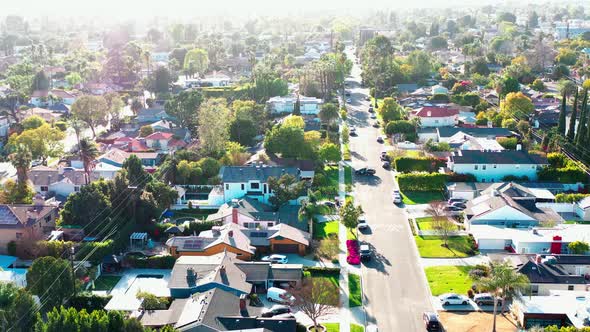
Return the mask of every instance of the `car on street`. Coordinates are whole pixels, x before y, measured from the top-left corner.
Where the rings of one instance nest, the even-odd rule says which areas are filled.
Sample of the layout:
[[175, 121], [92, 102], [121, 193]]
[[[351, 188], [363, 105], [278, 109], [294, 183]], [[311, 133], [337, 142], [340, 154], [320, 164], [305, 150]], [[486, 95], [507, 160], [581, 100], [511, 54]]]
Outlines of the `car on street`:
[[433, 312], [424, 312], [423, 315], [423, 320], [427, 331], [440, 331], [441, 327], [441, 325], [437, 315]]
[[345, 96], [348, 97], [350, 97], [351, 93], [350, 95], [350, 92], [346, 91], [348, 92], [345, 92]]
[[460, 215], [464, 209], [458, 208], [460, 207], [450, 206], [446, 206], [444, 209], [445, 213], [449, 214], [450, 215], [457, 216], [455, 215]]
[[[489, 293], [482, 293], [478, 294], [475, 294], [473, 300], [478, 306], [487, 305], [494, 305], [494, 297]], [[501, 299], [497, 298], [497, 305], [500, 306], [502, 305]]]
[[380, 124], [379, 125], [379, 121], [375, 121], [375, 122], [372, 126], [375, 128], [379, 128]]
[[377, 142], [380, 143], [384, 143], [384, 140], [382, 136], [378, 136], [377, 138]]
[[288, 258], [284, 255], [276, 254], [272, 254], [274, 255], [266, 256], [262, 257], [261, 261], [272, 262], [270, 263], [287, 264], [288, 262]]
[[398, 204], [402, 203], [403, 200], [401, 194], [398, 190], [394, 190], [393, 193], [393, 200], [394, 204]]
[[355, 174], [358, 175], [373, 175], [376, 173], [375, 169], [364, 167], [356, 170], [355, 169]]
[[351, 98], [347, 98], [346, 101], [348, 103], [352, 103], [352, 99]]
[[382, 165], [383, 168], [386, 169], [390, 169], [391, 165], [389, 161], [384, 161]]
[[369, 106], [368, 111], [369, 113], [373, 113], [374, 111], [373, 106]]
[[469, 302], [469, 298], [465, 296], [453, 293], [445, 293], [447, 294], [443, 294], [438, 297], [442, 305], [467, 305]]
[[363, 99], [366, 101], [370, 101], [371, 100], [369, 96], [367, 96]]
[[452, 198], [447, 201], [447, 202], [450, 206], [451, 205], [456, 202], [463, 203], [467, 203], [467, 199], [457, 198]]
[[370, 260], [371, 258], [372, 251], [369, 246], [370, 245], [365, 244], [361, 244], [359, 249], [360, 253], [360, 256], [361, 260]]
[[363, 230], [369, 228], [369, 226], [367, 222], [365, 217], [364, 216], [360, 216], [358, 219], [358, 224], [357, 226], [358, 230]]
[[355, 127], [351, 127], [349, 130], [349, 135], [352, 136], [357, 136], [356, 128]]
[[374, 113], [370, 115], [371, 120], [372, 119], [376, 119], [377, 117]]
[[262, 312], [261, 316], [266, 318], [269, 317], [275, 317], [273, 316], [289, 313], [291, 312], [290, 306], [278, 304], [277, 305], [273, 305], [272, 307], [264, 309]]
[[389, 156], [386, 153], [385, 155], [381, 155], [380, 158], [381, 161], [386, 161], [390, 162], [391, 161]]

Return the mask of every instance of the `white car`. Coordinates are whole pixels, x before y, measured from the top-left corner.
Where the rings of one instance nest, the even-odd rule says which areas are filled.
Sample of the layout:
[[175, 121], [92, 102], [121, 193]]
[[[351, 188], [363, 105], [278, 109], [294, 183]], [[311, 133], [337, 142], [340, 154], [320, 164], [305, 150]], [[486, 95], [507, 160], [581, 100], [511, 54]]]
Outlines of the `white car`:
[[453, 293], [446, 293], [448, 294], [443, 294], [439, 296], [439, 300], [440, 300], [442, 305], [467, 305], [469, 302], [469, 298], [466, 296], [461, 295]]
[[394, 204], [398, 204], [402, 202], [402, 197], [399, 191], [398, 190], [394, 190], [393, 193], [393, 200]]
[[352, 103], [352, 99], [351, 98], [347, 98], [346, 101], [348, 103]]
[[288, 258], [284, 255], [274, 254], [269, 256], [265, 256], [260, 260], [273, 263], [286, 264], [288, 263]]
[[360, 230], [367, 229], [369, 226], [364, 216], [360, 216], [358, 219], [358, 224], [357, 228]]

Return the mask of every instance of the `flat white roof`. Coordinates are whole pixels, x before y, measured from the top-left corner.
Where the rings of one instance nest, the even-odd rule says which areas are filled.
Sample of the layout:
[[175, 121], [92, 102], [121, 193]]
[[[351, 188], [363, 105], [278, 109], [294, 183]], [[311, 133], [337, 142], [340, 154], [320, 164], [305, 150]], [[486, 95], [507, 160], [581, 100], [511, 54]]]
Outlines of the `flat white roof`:
[[476, 240], [485, 239], [498, 239], [511, 240], [516, 243], [523, 242], [552, 242], [554, 236], [562, 236], [562, 242], [572, 242], [578, 240], [590, 242], [590, 225], [576, 224], [564, 224], [551, 228], [544, 228], [536, 227], [537, 234], [533, 233], [533, 229], [529, 228], [507, 228], [502, 226], [482, 225], [471, 225], [468, 232], [471, 232]]
[[561, 295], [539, 296], [523, 296], [520, 301], [526, 309], [525, 312], [527, 313], [564, 314], [575, 313], [582, 304], [583, 306], [590, 297], [590, 293], [587, 292], [585, 295], [574, 294], [570, 295], [565, 294]]

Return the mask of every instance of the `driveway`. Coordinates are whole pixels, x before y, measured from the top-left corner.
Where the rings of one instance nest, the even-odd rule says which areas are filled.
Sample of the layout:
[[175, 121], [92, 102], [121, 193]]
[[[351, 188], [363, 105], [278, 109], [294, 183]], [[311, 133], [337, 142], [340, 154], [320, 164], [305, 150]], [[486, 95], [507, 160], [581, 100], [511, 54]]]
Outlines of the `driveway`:
[[479, 264], [486, 264], [490, 261], [489, 257], [482, 255], [471, 256], [473, 257], [459, 258], [422, 258], [421, 261], [423, 267], [436, 266], [446, 265], [447, 266], [473, 266]]
[[305, 267], [338, 267], [340, 266], [331, 262], [322, 262], [314, 260], [295, 254], [285, 254], [285, 256], [287, 256], [289, 265], [290, 264], [301, 264]]
[[[364, 301], [367, 314], [367, 322], [377, 324], [380, 331], [423, 331], [421, 316], [424, 311], [432, 311], [431, 297], [417, 250], [408, 224], [406, 211], [394, 205], [391, 200], [391, 190], [396, 187], [391, 172], [385, 170], [381, 167], [380, 156], [383, 146], [375, 141], [381, 134], [378, 129], [371, 127], [374, 120], [370, 120], [367, 110], [369, 105], [364, 99], [368, 94], [368, 89], [360, 88], [360, 67], [355, 64], [352, 71], [353, 82], [348, 89], [352, 94], [353, 102], [347, 105], [348, 113], [348, 123], [357, 129], [358, 136], [349, 138], [353, 167], [358, 168], [367, 165], [377, 170], [376, 176], [370, 177], [354, 176], [354, 190], [355, 202], [361, 205], [365, 213], [370, 229], [359, 236], [360, 240], [370, 245], [374, 253], [373, 259], [362, 266]], [[354, 60], [352, 54], [348, 51], [348, 57]]]

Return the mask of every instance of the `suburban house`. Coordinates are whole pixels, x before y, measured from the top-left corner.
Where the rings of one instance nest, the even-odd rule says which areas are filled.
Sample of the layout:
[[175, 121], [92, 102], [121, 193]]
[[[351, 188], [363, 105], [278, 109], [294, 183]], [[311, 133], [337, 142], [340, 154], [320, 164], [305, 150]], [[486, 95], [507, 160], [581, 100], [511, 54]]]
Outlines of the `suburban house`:
[[59, 89], [54, 89], [50, 90], [37, 90], [32, 93], [29, 103], [37, 107], [41, 107], [50, 106], [56, 103], [63, 103], [67, 105], [72, 105], [77, 98], [75, 94]]
[[[480, 196], [480, 195], [489, 193], [488, 187], [494, 190], [505, 191], [509, 189], [517, 190], [521, 192], [526, 191], [528, 196], [529, 195], [536, 197], [536, 202], [554, 202], [555, 198], [553, 190], [555, 188], [552, 183], [540, 183], [528, 182], [524, 183], [506, 182], [489, 183], [475, 182], [455, 182], [447, 184], [447, 190], [450, 198], [460, 198], [470, 200]], [[561, 188], [555, 192], [558, 193], [568, 190], [565, 186], [556, 186]]]
[[55, 222], [58, 216], [58, 209], [57, 204], [49, 204], [39, 195], [35, 196], [33, 204], [29, 205], [13, 204], [0, 204], [0, 252], [6, 252], [7, 246], [9, 242], [22, 240], [31, 241], [41, 240], [47, 237], [55, 227]]
[[435, 128], [426, 128], [419, 130], [418, 135], [420, 141], [427, 141], [429, 138], [436, 142], [445, 142], [449, 143], [451, 141], [464, 136], [470, 136], [479, 139], [495, 140], [502, 137], [515, 137], [518, 135], [506, 128], [488, 127], [439, 127]]
[[502, 260], [512, 265], [519, 273], [523, 274], [529, 278], [531, 285], [531, 294], [534, 296], [545, 296], [550, 295], [550, 291], [586, 291], [586, 287], [588, 283], [590, 260], [590, 256], [580, 255], [542, 255], [538, 254], [534, 255], [512, 254], [490, 254], [492, 260]]
[[216, 227], [210, 231], [201, 232], [198, 236], [176, 236], [165, 241], [171, 255], [176, 257], [185, 256], [211, 256], [223, 252], [230, 252], [235, 254], [239, 259], [246, 260], [251, 260], [255, 253], [256, 248], [251, 245], [250, 239], [242, 230], [244, 228], [234, 223], [230, 223], [223, 226]]
[[[59, 198], [61, 202], [71, 194], [79, 191], [82, 186], [86, 185], [86, 174], [83, 169], [76, 169], [72, 167], [64, 167], [52, 168], [40, 165], [32, 168], [29, 172], [28, 176], [34, 187], [36, 192], [44, 195], [52, 194]], [[96, 173], [91, 171], [89, 182], [98, 180], [101, 177]]]
[[442, 127], [447, 126], [451, 127], [456, 125], [458, 117], [459, 111], [455, 109], [444, 107], [425, 106], [420, 108], [413, 112], [412, 117], [420, 119], [420, 125], [422, 128], [437, 127]]
[[449, 144], [451, 148], [461, 150], [498, 151], [504, 150], [504, 147], [495, 139], [476, 137], [459, 133], [449, 139], [447, 143]]
[[174, 134], [170, 133], [159, 132], [155, 132], [145, 137], [145, 143], [147, 146], [149, 148], [156, 151], [166, 152], [170, 152], [183, 147], [186, 146], [186, 142], [174, 138]]
[[17, 115], [20, 121], [22, 121], [27, 118], [33, 116], [38, 116], [47, 122], [50, 123], [61, 120], [62, 114], [53, 111], [49, 109], [37, 107], [33, 107], [25, 110], [20, 110]]
[[483, 191], [480, 196], [472, 200], [468, 201], [465, 211], [466, 222], [470, 227], [474, 225], [493, 225], [509, 227], [525, 227], [536, 226], [542, 223], [559, 223], [564, 221], [553, 209], [546, 207], [538, 207], [536, 203], [548, 201], [543, 197], [538, 197], [526, 187], [513, 183], [505, 183], [500, 186], [492, 186]]
[[322, 100], [318, 98], [313, 97], [299, 96], [300, 97], [293, 95], [289, 96], [277, 96], [270, 98], [267, 102], [267, 107], [271, 113], [292, 113], [294, 109], [295, 103], [299, 97], [300, 108], [301, 114], [308, 115], [316, 115], [319, 113]]
[[8, 117], [9, 116], [3, 115], [1, 116], [0, 117], [0, 139], [3, 139], [8, 137], [9, 136], [10, 128], [10, 121]]
[[286, 174], [294, 176], [297, 181], [301, 180], [299, 169], [291, 167], [255, 165], [253, 166], [223, 166], [220, 171], [220, 176], [222, 184], [222, 191], [212, 191], [209, 196], [209, 203], [214, 202], [220, 205], [231, 201], [234, 199], [239, 199], [247, 196], [255, 199], [265, 204], [269, 204], [269, 198], [273, 195], [268, 185], [268, 179], [271, 177], [279, 178]]
[[157, 152], [134, 152], [130, 153], [116, 148], [111, 148], [97, 158], [97, 161], [117, 167], [121, 167], [127, 158], [132, 155], [136, 155], [142, 162], [145, 167], [155, 167], [159, 162], [159, 157]]
[[450, 171], [460, 174], [473, 174], [478, 181], [483, 182], [496, 182], [500, 181], [507, 176], [512, 176], [521, 178], [525, 177], [532, 181], [537, 180], [537, 171], [548, 164], [547, 158], [536, 154], [530, 154], [524, 150], [515, 150], [491, 151], [465, 150], [459, 150], [448, 158], [447, 166]]
[[442, 95], [440, 94], [447, 95], [448, 95], [449, 91], [448, 89], [441, 85], [436, 85], [431, 88], [431, 92], [432, 96], [437, 95]]
[[210, 290], [195, 294], [185, 299], [175, 299], [167, 310], [146, 310], [141, 312], [139, 319], [143, 326], [157, 329], [168, 325], [173, 326], [175, 331], [206, 331], [210, 332], [225, 331], [260, 331], [283, 332], [296, 332], [296, 320], [292, 318], [267, 318], [261, 316], [263, 307], [251, 306], [245, 295], [238, 295], [220, 288], [214, 288]]
[[140, 110], [137, 115], [136, 120], [138, 123], [142, 124], [146, 123], [150, 124], [161, 120], [174, 121], [175, 118], [167, 114], [163, 108], [146, 108]]
[[518, 323], [525, 329], [530, 329], [534, 327], [545, 327], [555, 325], [558, 327], [567, 327], [574, 326], [577, 328], [587, 327], [589, 318], [590, 306], [589, 300], [590, 296], [590, 292], [570, 291], [550, 291], [548, 295], [543, 296], [539, 295], [535, 296], [524, 296], [514, 299], [511, 306], [511, 312], [515, 316]]
[[178, 258], [173, 268], [168, 285], [172, 298], [186, 298], [195, 293], [207, 291], [213, 289], [221, 289], [239, 296], [243, 294], [247, 295], [253, 292], [258, 293], [264, 293], [270, 287], [284, 285], [295, 285], [301, 282], [303, 273], [301, 264], [293, 264], [275, 265], [268, 262], [242, 262], [235, 254], [228, 252], [222, 252], [211, 256], [182, 256]]

